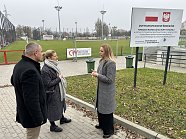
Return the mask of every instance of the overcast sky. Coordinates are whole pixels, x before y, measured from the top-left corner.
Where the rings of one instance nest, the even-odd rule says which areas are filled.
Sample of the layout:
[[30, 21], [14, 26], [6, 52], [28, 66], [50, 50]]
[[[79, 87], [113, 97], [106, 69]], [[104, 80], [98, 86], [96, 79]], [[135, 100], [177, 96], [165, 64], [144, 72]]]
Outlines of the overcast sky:
[[11, 22], [15, 25], [25, 25], [33, 27], [42, 27], [43, 25], [42, 20], [44, 20], [44, 24], [45, 28], [49, 28], [54, 31], [57, 30], [58, 32], [58, 20], [57, 11], [54, 7], [59, 4], [62, 8], [60, 12], [61, 24], [61, 31], [65, 30], [71, 31], [75, 31], [75, 26], [76, 28], [75, 22], [77, 22], [77, 26], [78, 30], [82, 32], [88, 27], [90, 32], [92, 32], [94, 28], [95, 23], [97, 19], [102, 17], [100, 11], [104, 9], [107, 11], [104, 17], [104, 21], [111, 26], [115, 26], [121, 29], [130, 30], [130, 24], [132, 7], [156, 8], [175, 9], [184, 9], [182, 21], [186, 21], [186, 0], [0, 0], [0, 11], [4, 12], [4, 4], [7, 10], [10, 15], [8, 17]]

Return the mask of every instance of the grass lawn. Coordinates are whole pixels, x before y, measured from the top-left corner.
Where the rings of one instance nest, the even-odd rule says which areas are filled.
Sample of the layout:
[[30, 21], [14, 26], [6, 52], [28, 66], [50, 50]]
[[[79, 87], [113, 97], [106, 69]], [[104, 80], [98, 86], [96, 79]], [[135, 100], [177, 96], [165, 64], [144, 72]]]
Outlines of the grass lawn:
[[[116, 90], [117, 108], [115, 114], [116, 114], [133, 122], [150, 129], [159, 133], [167, 136], [171, 138], [181, 138], [185, 139], [186, 135], [185, 131], [186, 129], [186, 75], [182, 73], [168, 72], [167, 83], [164, 87], [163, 84], [162, 86], [164, 70], [159, 70], [144, 68], [138, 70], [137, 85], [137, 89], [133, 91], [133, 79], [134, 69], [126, 69], [117, 71], [116, 84]], [[80, 75], [82, 76], [67, 77], [68, 85], [68, 93], [71, 95], [81, 99], [93, 105], [95, 100], [96, 84], [96, 79], [91, 77], [90, 75]]]
[[[54, 50], [58, 53], [59, 59], [60, 60], [65, 60], [66, 58], [66, 49], [69, 48], [74, 48], [74, 41], [72, 40], [65, 40], [67, 41], [59, 40], [54, 40], [50, 41], [34, 41], [41, 45], [43, 49], [43, 51], [45, 51], [49, 49], [53, 49]], [[95, 57], [93, 58], [99, 57], [99, 49], [101, 44], [104, 43], [109, 43], [111, 46], [115, 55], [116, 55], [116, 46], [117, 42], [112, 40], [109, 40], [105, 41], [95, 41], [77, 42], [76, 44], [77, 48], [92, 48], [92, 57]], [[118, 43], [118, 55], [126, 55], [131, 53], [131, 49], [129, 46], [129, 40], [119, 40]], [[2, 49], [3, 50], [24, 50], [24, 46], [26, 45], [26, 41], [17, 41]], [[22, 53], [20, 52], [10, 52], [7, 54], [8, 60], [9, 61], [19, 61]], [[3, 53], [0, 53], [0, 63], [4, 62], [3, 61]]]
[[181, 42], [180, 40], [179, 45], [186, 45], [186, 40], [182, 41]]

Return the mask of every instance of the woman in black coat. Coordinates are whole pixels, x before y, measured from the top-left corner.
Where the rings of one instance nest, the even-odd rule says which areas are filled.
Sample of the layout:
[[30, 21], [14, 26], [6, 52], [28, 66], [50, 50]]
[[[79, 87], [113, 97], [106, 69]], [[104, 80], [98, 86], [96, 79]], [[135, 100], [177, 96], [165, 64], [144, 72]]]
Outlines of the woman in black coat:
[[41, 74], [43, 81], [47, 97], [47, 117], [51, 124], [50, 129], [50, 131], [55, 132], [61, 132], [62, 130], [62, 128], [57, 126], [55, 123], [55, 121], [60, 120], [60, 124], [67, 123], [71, 122], [71, 119], [68, 119], [63, 116], [63, 111], [67, 110], [66, 109], [65, 99], [66, 89], [66, 81], [64, 77], [62, 75], [58, 67], [57, 66], [57, 62], [58, 58], [57, 53], [53, 50], [47, 50], [45, 53], [44, 57], [45, 57], [44, 65], [41, 71]]

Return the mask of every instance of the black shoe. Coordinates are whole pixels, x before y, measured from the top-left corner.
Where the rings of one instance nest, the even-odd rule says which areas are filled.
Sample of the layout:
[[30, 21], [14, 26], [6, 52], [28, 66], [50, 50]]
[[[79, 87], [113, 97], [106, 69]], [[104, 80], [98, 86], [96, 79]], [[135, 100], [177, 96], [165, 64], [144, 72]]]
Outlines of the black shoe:
[[50, 126], [50, 131], [53, 132], [62, 132], [63, 129], [55, 125], [56, 126]]
[[68, 123], [71, 122], [71, 119], [65, 118], [66, 117], [60, 119], [60, 124]]
[[98, 129], [102, 129], [100, 125], [95, 125], [95, 128]]
[[108, 138], [114, 134], [115, 133], [111, 133], [109, 134], [105, 134], [104, 133], [103, 138]]
[[109, 134], [107, 135], [103, 135], [103, 138], [108, 138], [114, 134]]

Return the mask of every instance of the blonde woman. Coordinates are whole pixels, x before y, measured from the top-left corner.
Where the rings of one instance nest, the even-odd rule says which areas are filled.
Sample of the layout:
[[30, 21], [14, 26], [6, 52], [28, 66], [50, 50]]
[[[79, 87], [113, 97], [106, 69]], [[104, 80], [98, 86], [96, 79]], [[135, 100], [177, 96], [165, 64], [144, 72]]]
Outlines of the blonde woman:
[[64, 77], [62, 75], [59, 68], [58, 67], [58, 62], [57, 64], [58, 58], [57, 53], [53, 50], [47, 50], [44, 54], [45, 62], [44, 60], [44, 65], [41, 71], [41, 74], [43, 81], [47, 97], [47, 117], [51, 124], [50, 129], [51, 132], [61, 132], [62, 130], [62, 128], [57, 126], [55, 123], [55, 121], [60, 120], [60, 124], [67, 123], [71, 122], [71, 119], [65, 118], [63, 114], [63, 113], [66, 109], [65, 99], [66, 91], [66, 81]]
[[114, 60], [114, 56], [111, 48], [108, 44], [105, 44], [101, 45], [99, 53], [100, 53], [101, 61], [100, 59], [99, 65], [97, 71], [93, 71], [91, 74], [92, 76], [97, 78], [98, 83], [97, 84], [97, 88], [96, 105], [98, 117], [98, 120], [99, 124], [95, 126], [98, 129], [102, 129], [103, 131], [103, 138], [108, 138], [112, 135], [114, 134], [114, 129], [113, 122], [114, 124], [113, 117], [113, 112], [114, 112], [116, 107], [115, 94], [115, 84], [116, 68], [116, 64]]

